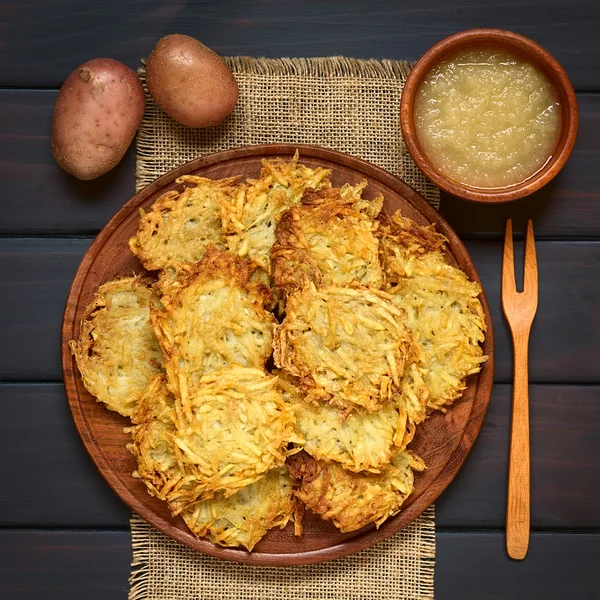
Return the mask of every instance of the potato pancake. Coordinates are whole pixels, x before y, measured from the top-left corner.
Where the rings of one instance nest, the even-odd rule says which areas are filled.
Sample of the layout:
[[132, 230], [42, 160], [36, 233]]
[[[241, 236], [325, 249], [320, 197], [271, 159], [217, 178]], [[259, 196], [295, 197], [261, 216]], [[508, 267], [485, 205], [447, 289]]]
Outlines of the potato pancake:
[[132, 441], [127, 447], [136, 459], [138, 465], [132, 476], [142, 479], [150, 494], [162, 500], [184, 498], [183, 504], [187, 504], [185, 499], [189, 494], [193, 497], [196, 484], [194, 477], [186, 477], [182, 464], [178, 459], [178, 454], [174, 439], [176, 432], [175, 400], [167, 388], [165, 375], [157, 375], [151, 380], [132, 415], [133, 426], [124, 431], [131, 433]]
[[426, 419], [429, 395], [429, 391], [426, 385], [417, 360], [414, 356], [413, 361], [407, 365], [401, 387], [401, 391], [397, 403], [400, 414], [400, 418], [394, 443], [398, 450], [404, 450], [414, 437], [417, 425]]
[[179, 460], [187, 472], [193, 473], [198, 483], [196, 499], [211, 498], [216, 491], [224, 491], [226, 497], [257, 480], [269, 470], [284, 464], [287, 453], [287, 444], [297, 439], [294, 429], [294, 419], [292, 410], [284, 401], [277, 387], [277, 378], [266, 373], [263, 369], [244, 367], [233, 365], [203, 376], [195, 393], [179, 407], [174, 440], [180, 454]]
[[126, 430], [132, 433], [132, 443], [127, 446], [139, 464], [133, 475], [143, 481], [152, 495], [164, 500], [171, 499], [170, 508], [175, 513], [181, 512], [183, 519], [196, 536], [206, 536], [214, 542], [226, 546], [244, 546], [250, 551], [269, 529], [278, 526], [282, 528], [291, 520], [296, 522], [298, 535], [301, 529], [301, 522], [298, 512], [297, 501], [292, 493], [293, 481], [284, 466], [273, 469], [263, 477], [228, 498], [220, 491], [212, 499], [189, 503], [198, 489], [198, 480], [180, 459], [180, 451], [175, 443], [176, 431], [175, 400], [167, 389], [164, 376], [158, 375], [151, 380], [132, 418], [136, 425]]
[[185, 404], [189, 396], [197, 387], [202, 376], [222, 367], [236, 364], [244, 366], [263, 367], [272, 350], [272, 331], [275, 320], [272, 314], [264, 309], [264, 304], [270, 296], [268, 289], [261, 283], [248, 281], [253, 267], [248, 261], [226, 251], [209, 248], [203, 260], [199, 262], [188, 276], [174, 282], [166, 289], [162, 299], [164, 309], [152, 312], [152, 322], [163, 351], [170, 389]]
[[323, 400], [347, 409], [359, 406], [371, 411], [381, 409], [399, 390], [407, 359], [412, 354], [412, 338], [403, 323], [404, 313], [391, 302], [392, 296], [374, 288], [333, 286], [317, 288], [311, 283], [289, 296], [286, 305], [286, 316], [282, 324], [276, 327], [274, 346], [274, 359], [277, 366], [300, 378], [309, 401]]
[[276, 527], [284, 528], [290, 521], [295, 522], [296, 535], [301, 534], [301, 520], [298, 508], [298, 502], [293, 494], [293, 480], [284, 466], [270, 471], [259, 480], [245, 487], [228, 498], [221, 492], [217, 493], [214, 498], [193, 504], [182, 512], [182, 517], [192, 532], [199, 537], [206, 537], [213, 542], [223, 546], [245, 546], [250, 552], [269, 529]]
[[315, 460], [306, 453], [301, 453], [288, 458], [288, 467], [292, 475], [300, 481], [300, 486], [294, 493], [311, 511], [332, 522], [342, 532], [354, 531], [372, 522], [378, 527], [389, 517], [395, 515], [414, 488], [414, 471], [423, 471], [425, 466], [422, 460], [408, 450], [395, 454], [390, 463], [379, 474], [367, 473], [353, 473], [344, 469], [338, 463]]
[[225, 240], [221, 231], [220, 211], [223, 201], [234, 196], [238, 178], [214, 180], [189, 175], [178, 178], [176, 182], [185, 186], [182, 192], [170, 191], [159, 198], [152, 206], [149, 212], [142, 212], [137, 234], [129, 240], [129, 246], [132, 252], [139, 257], [145, 268], [151, 271], [160, 271], [160, 280], [171, 279], [179, 274], [186, 265], [194, 264], [202, 259], [208, 247], [225, 248]]
[[248, 180], [247, 184], [239, 187], [234, 197], [230, 199], [224, 199], [221, 212], [222, 230], [226, 237], [227, 247], [233, 252], [241, 256], [250, 258], [271, 276], [273, 271], [270, 250], [275, 241], [275, 229], [280, 212], [299, 204], [304, 190], [325, 188], [331, 185], [327, 177], [330, 172], [322, 168], [311, 169], [298, 163], [298, 152], [290, 162], [279, 158], [271, 160], [263, 160], [259, 180]]
[[356, 472], [365, 470], [373, 472], [377, 472], [390, 461], [393, 447], [395, 443], [401, 444], [406, 434], [406, 410], [401, 413], [397, 404], [392, 402], [385, 405], [381, 410], [370, 413], [356, 410], [351, 412], [329, 404], [306, 401], [306, 395], [299, 386], [298, 380], [280, 371], [274, 371], [279, 379], [278, 383], [284, 399], [294, 410], [296, 431], [303, 440], [301, 447], [316, 459], [336, 461], [349, 470]]
[[159, 308], [161, 302], [145, 280], [138, 276], [113, 280], [100, 286], [94, 298], [82, 317], [79, 339], [69, 343], [86, 388], [90, 393], [112, 410], [124, 416], [131, 415], [150, 378], [162, 370], [162, 353], [150, 322], [150, 310]]
[[318, 285], [344, 285], [352, 283], [377, 287], [381, 286], [382, 272], [379, 260], [379, 241], [374, 234], [378, 223], [355, 208], [356, 195], [336, 188], [304, 193], [301, 206], [291, 208], [284, 212], [276, 228], [276, 242], [271, 251], [273, 260], [275, 285], [287, 293], [300, 288], [309, 280]]
[[425, 383], [429, 391], [428, 407], [432, 409], [442, 409], [450, 404], [461, 395], [466, 386], [465, 377], [480, 371], [481, 365], [487, 358], [483, 353], [481, 346], [486, 328], [483, 310], [478, 296], [482, 292], [478, 283], [469, 281], [468, 277], [458, 268], [449, 264], [444, 254], [444, 238], [430, 227], [422, 227], [396, 213], [383, 229], [382, 234], [383, 261], [386, 267], [387, 290], [393, 295], [393, 303], [407, 313], [405, 323], [422, 349], [424, 354], [421, 369]]
[[384, 271], [384, 275], [388, 286], [392, 285], [400, 279], [411, 275], [415, 264], [424, 256], [428, 254], [445, 251], [447, 239], [435, 230], [435, 225], [422, 226], [409, 219], [402, 216], [399, 210], [390, 217], [381, 218], [382, 224], [377, 233], [381, 240], [381, 261]]

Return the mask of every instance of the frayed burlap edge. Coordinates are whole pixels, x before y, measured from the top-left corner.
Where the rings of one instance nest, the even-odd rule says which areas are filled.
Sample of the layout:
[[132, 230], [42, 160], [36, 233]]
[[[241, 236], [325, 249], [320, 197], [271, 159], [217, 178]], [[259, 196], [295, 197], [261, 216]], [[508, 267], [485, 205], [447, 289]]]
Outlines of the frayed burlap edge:
[[[233, 73], [244, 73], [253, 75], [274, 76], [362, 78], [406, 79], [412, 67], [413, 63], [405, 61], [366, 59], [359, 59], [340, 56], [309, 58], [272, 58], [241, 56], [221, 57]], [[138, 74], [145, 80], [146, 66], [146, 59], [142, 59], [142, 63], [138, 70]]]
[[233, 73], [242, 72], [255, 75], [276, 76], [358, 78], [371, 78], [406, 79], [413, 64], [406, 61], [402, 61], [366, 59], [358, 59], [339, 56], [312, 58], [258, 58], [242, 56], [225, 57], [224, 60]]

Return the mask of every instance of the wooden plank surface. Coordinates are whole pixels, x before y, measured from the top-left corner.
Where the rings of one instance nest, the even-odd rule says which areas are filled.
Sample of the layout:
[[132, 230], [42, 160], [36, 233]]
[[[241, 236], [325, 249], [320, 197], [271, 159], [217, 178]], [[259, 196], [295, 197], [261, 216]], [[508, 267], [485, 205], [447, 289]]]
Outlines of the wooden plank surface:
[[600, 534], [576, 534], [532, 533], [528, 555], [524, 561], [512, 561], [506, 554], [503, 532], [488, 532], [448, 533], [436, 533], [437, 546], [435, 580], [435, 600], [541, 600], [592, 599], [594, 593], [597, 568], [600, 558]]
[[0, 346], [0, 379], [39, 380], [62, 380], [60, 361], [60, 336], [62, 316], [67, 294], [77, 267], [85, 251], [91, 243], [91, 239], [21, 239], [5, 238], [0, 240], [0, 339], [4, 340]]
[[[8, 199], [0, 203], [0, 233], [95, 234], [134, 192], [134, 155], [132, 147], [119, 167], [91, 183], [78, 181], [57, 168], [50, 149], [50, 122], [56, 91], [0, 91], [0, 197]], [[580, 109], [580, 130], [576, 146], [566, 167], [550, 185], [524, 200], [496, 206], [484, 206], [443, 196], [442, 212], [460, 235], [502, 235], [506, 216], [511, 215], [517, 229], [529, 215], [534, 218], [537, 237], [575, 237], [598, 238], [600, 234], [600, 187], [596, 183], [596, 166], [600, 161], [600, 94], [580, 94], [578, 98]]]
[[[76, 269], [91, 239], [76, 239], [0, 238], [0, 339], [0, 380], [59, 381], [62, 376], [60, 366], [60, 325], [66, 296]], [[530, 350], [530, 381], [535, 382], [599, 382], [597, 341], [600, 335], [600, 322], [597, 317], [600, 300], [600, 242], [542, 242], [537, 243], [539, 270], [539, 309], [533, 326]], [[470, 240], [466, 244], [480, 273], [493, 317], [496, 340], [496, 382], [512, 381], [512, 354], [508, 329], [500, 309], [500, 271], [502, 243], [499, 239]]]
[[94, 181], [79, 181], [57, 167], [51, 151], [50, 128], [53, 107], [57, 95], [55, 91], [5, 91], [0, 91], [0, 196], [4, 199], [0, 204], [0, 233], [50, 233], [54, 235], [62, 233], [96, 233], [134, 192], [135, 153], [133, 146], [118, 166], [106, 175]]
[[[436, 600], [505, 600], [509, 598], [535, 600], [592, 599], [590, 582], [595, 581], [600, 554], [600, 534], [548, 533], [532, 533], [528, 558], [521, 562], [511, 561], [505, 554], [503, 532], [437, 532], [437, 558], [435, 577]], [[80, 532], [76, 531], [0, 531], [0, 597], [12, 600], [125, 600], [127, 596], [131, 543], [129, 531]], [[305, 569], [299, 566], [299, 576]], [[346, 599], [360, 600], [350, 595]]]
[[[599, 386], [573, 386], [533, 385], [529, 387], [530, 399], [531, 451], [531, 523], [533, 529], [549, 529], [600, 528], [600, 437], [597, 433], [600, 420]], [[503, 528], [505, 523], [510, 418], [512, 385], [495, 385], [484, 424], [477, 441], [463, 468], [436, 505], [436, 525], [442, 528]]]
[[[600, 73], [600, 4], [595, 0], [533, 0], [508, 3], [468, 0], [461, 3], [380, 0], [337, 2], [232, 1], [227, 2], [160, 0], [90, 3], [83, 0], [32, 1], [25, 3], [0, 3], [2, 41], [0, 53], [0, 380], [30, 380], [30, 384], [0, 383], [0, 401], [5, 411], [0, 423], [0, 481], [0, 592], [1, 599], [126, 598], [131, 555], [129, 531], [84, 531], [80, 528], [126, 527], [129, 512], [98, 475], [77, 438], [60, 384], [31, 383], [60, 380], [59, 330], [64, 301], [74, 271], [91, 238], [68, 237], [95, 234], [133, 192], [134, 151], [110, 174], [90, 184], [72, 179], [54, 166], [49, 143], [50, 120], [57, 89], [73, 67], [95, 56], [112, 56], [135, 68], [161, 35], [175, 31], [196, 36], [220, 53], [277, 56], [341, 55], [413, 60], [442, 37], [468, 27], [496, 26], [522, 33], [544, 45], [564, 65], [577, 90], [581, 114], [579, 138], [569, 163], [554, 182], [527, 200], [495, 207], [484, 207], [443, 196], [442, 212], [468, 243], [488, 293], [496, 327], [497, 381], [511, 381], [508, 332], [499, 308], [501, 236], [506, 215], [512, 215], [518, 227], [528, 215], [534, 217], [540, 264], [540, 308], [531, 343], [531, 386], [533, 527], [562, 533], [533, 533], [528, 559], [519, 564], [506, 557], [503, 532], [479, 530], [503, 527], [511, 386], [496, 385], [482, 433], [463, 469], [437, 505], [436, 599], [449, 600], [557, 599], [594, 597], [596, 566], [600, 558], [599, 510], [600, 456], [598, 385], [541, 385], [540, 381], [599, 385], [598, 354], [600, 283], [600, 222], [598, 173], [600, 124], [600, 93]], [[68, 531], [36, 528], [75, 528]]]
[[109, 600], [126, 599], [131, 559], [131, 540], [129, 532], [29, 531], [0, 531], [0, 597], [6, 600]]
[[131, 513], [101, 477], [85, 450], [73, 423], [62, 384], [2, 384], [0, 388], [0, 406], [7, 417], [0, 420], [0, 439], [4, 440], [0, 448], [0, 480], [11, 484], [3, 487], [0, 497], [0, 527], [126, 527]]
[[[130, 513], [95, 470], [73, 426], [62, 384], [2, 384], [0, 388], [0, 407], [5, 418], [0, 421], [0, 481], [10, 482], [0, 496], [0, 527], [126, 527]], [[600, 438], [597, 434], [597, 424], [600, 420], [599, 386], [532, 386], [530, 391], [531, 407], [532, 471], [532, 528], [537, 529], [600, 528]], [[502, 528], [504, 524], [507, 472], [511, 385], [496, 385], [479, 439], [458, 476], [438, 501], [436, 523], [438, 528]]]
[[11, 24], [3, 29], [3, 46], [0, 55], [0, 86], [58, 87], [74, 67], [95, 56], [111, 56], [135, 68], [140, 58], [148, 54], [159, 37], [176, 32], [195, 36], [221, 55], [286, 56], [320, 56], [335, 55], [416, 60], [426, 49], [447, 35], [473, 27], [495, 27], [507, 29], [529, 36], [547, 48], [562, 63], [578, 90], [600, 89], [600, 47], [597, 42], [600, 14], [596, 0], [531, 0], [509, 3], [491, 3], [486, 0], [463, 0], [460, 5], [443, 2], [424, 3], [418, 0], [396, 2], [392, 0], [331, 2], [313, 0], [297, 3], [281, 0], [262, 1], [232, 0], [227, 2], [159, 0], [121, 2], [114, 0], [92, 3], [81, 0], [63, 0], [51, 3], [39, 0], [23, 3], [14, 2], [3, 7], [3, 20]]

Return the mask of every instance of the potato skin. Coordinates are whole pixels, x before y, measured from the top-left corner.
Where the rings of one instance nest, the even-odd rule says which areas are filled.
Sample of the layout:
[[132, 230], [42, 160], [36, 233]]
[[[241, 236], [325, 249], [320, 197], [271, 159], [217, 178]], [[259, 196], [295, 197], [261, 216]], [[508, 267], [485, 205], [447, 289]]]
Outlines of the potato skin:
[[119, 163], [133, 139], [143, 117], [145, 106], [145, 95], [141, 82], [134, 71], [118, 61], [106, 58], [97, 58], [89, 61], [76, 68], [66, 79], [59, 93], [54, 109], [52, 127], [52, 147], [54, 156], [59, 166], [80, 180], [90, 180], [107, 173]]
[[146, 82], [150, 93], [159, 106], [170, 116], [184, 125], [197, 128], [217, 125], [231, 113], [237, 102], [238, 96], [238, 86], [234, 76], [219, 56], [194, 38], [179, 34], [172, 34], [159, 39], [148, 59]]

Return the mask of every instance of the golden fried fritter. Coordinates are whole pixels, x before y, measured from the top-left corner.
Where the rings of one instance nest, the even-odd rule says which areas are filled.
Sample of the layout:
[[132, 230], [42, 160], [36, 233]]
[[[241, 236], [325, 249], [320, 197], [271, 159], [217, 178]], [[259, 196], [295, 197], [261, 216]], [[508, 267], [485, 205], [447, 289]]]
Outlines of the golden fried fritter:
[[163, 500], [171, 499], [170, 509], [175, 513], [181, 511], [182, 517], [194, 534], [200, 537], [206, 536], [214, 542], [226, 546], [246, 546], [250, 551], [268, 529], [278, 526], [283, 528], [291, 520], [295, 520], [299, 535], [301, 525], [296, 500], [292, 493], [293, 481], [284, 467], [273, 469], [258, 480], [228, 498], [220, 491], [211, 499], [190, 504], [188, 499], [194, 496], [198, 488], [198, 478], [180, 457], [180, 451], [175, 442], [176, 432], [175, 400], [167, 389], [164, 376], [158, 375], [151, 380], [132, 417], [136, 425], [126, 430], [132, 433], [132, 443], [127, 446], [139, 464], [133, 475], [143, 480], [151, 494]]
[[250, 552], [269, 529], [276, 527], [284, 528], [291, 521], [295, 522], [296, 534], [301, 535], [301, 520], [296, 499], [293, 494], [293, 480], [284, 466], [269, 471], [266, 475], [227, 498], [220, 491], [214, 498], [193, 504], [182, 513], [182, 517], [192, 532], [198, 537], [208, 537], [212, 542], [225, 546], [245, 546]]
[[363, 199], [362, 194], [364, 190], [368, 185], [366, 180], [362, 180], [359, 184], [354, 185], [346, 184], [339, 188], [342, 198], [346, 199], [351, 198], [353, 201], [353, 208], [363, 214], [373, 219], [376, 219], [382, 211], [384, 199], [382, 193], [373, 199]]
[[129, 240], [129, 246], [132, 252], [139, 257], [146, 269], [162, 271], [160, 277], [170, 279], [178, 275], [184, 266], [195, 263], [201, 260], [209, 246], [225, 248], [225, 241], [221, 230], [220, 211], [222, 202], [234, 195], [238, 178], [214, 180], [189, 175], [178, 178], [176, 182], [186, 186], [182, 192], [172, 191], [166, 193], [155, 202], [148, 213], [142, 213], [137, 234]]
[[404, 450], [414, 437], [417, 425], [426, 419], [428, 406], [429, 392], [419, 366], [420, 362], [418, 356], [413, 356], [412, 361], [407, 365], [402, 382], [399, 396], [396, 400], [400, 415], [397, 432], [394, 443], [398, 450]]
[[142, 479], [150, 494], [163, 500], [180, 495], [184, 496], [189, 493], [193, 495], [196, 483], [193, 477], [186, 477], [182, 464], [178, 459], [178, 455], [174, 440], [176, 432], [175, 421], [175, 400], [168, 390], [165, 375], [156, 375], [149, 383], [132, 415], [134, 426], [126, 429], [132, 435], [132, 441], [127, 447], [136, 459], [138, 465], [132, 476]]
[[346, 408], [359, 406], [371, 411], [381, 409], [399, 391], [407, 358], [412, 352], [412, 340], [403, 322], [404, 313], [392, 304], [390, 295], [372, 288], [331, 286], [318, 289], [311, 283], [289, 296], [286, 307], [286, 317], [281, 325], [275, 328], [274, 357], [276, 365], [301, 379], [301, 386], [306, 390], [308, 401], [322, 400]]
[[393, 296], [393, 303], [406, 312], [406, 324], [423, 351], [422, 362], [420, 368], [429, 393], [428, 406], [433, 409], [442, 409], [459, 397], [466, 386], [465, 379], [468, 375], [479, 372], [481, 365], [486, 359], [479, 344], [484, 340], [485, 322], [482, 306], [478, 296], [482, 291], [478, 283], [469, 281], [468, 277], [458, 268], [449, 264], [443, 253], [444, 238], [430, 228], [421, 227], [396, 213], [382, 231], [383, 261], [386, 266], [387, 289]]
[[378, 527], [389, 517], [397, 513], [408, 496], [412, 493], [414, 486], [414, 470], [421, 471], [425, 468], [423, 461], [411, 452], [405, 451], [395, 454], [390, 464], [383, 468], [381, 474], [365, 473], [353, 473], [344, 469], [338, 463], [315, 460], [306, 453], [301, 453], [288, 458], [288, 467], [292, 475], [300, 481], [300, 486], [295, 492], [298, 498], [313, 512], [325, 519], [330, 520], [343, 532], [353, 531], [373, 522]]
[[382, 226], [378, 229], [377, 234], [381, 239], [381, 261], [384, 271], [384, 276], [388, 286], [393, 286], [399, 279], [412, 275], [413, 266], [424, 256], [431, 253], [444, 252], [447, 239], [435, 230], [435, 225], [421, 226], [410, 219], [402, 217], [399, 210], [390, 217], [385, 216], [382, 220]]
[[175, 443], [181, 453], [180, 462], [185, 466], [185, 470], [194, 474], [198, 482], [195, 499], [205, 499], [222, 490], [228, 496], [257, 480], [269, 470], [285, 463], [287, 444], [295, 440], [293, 411], [283, 400], [277, 388], [277, 378], [267, 374], [263, 369], [244, 367], [233, 365], [203, 376], [197, 389], [187, 402], [182, 403], [176, 426]]
[[165, 309], [152, 312], [152, 322], [163, 351], [170, 389], [184, 404], [196, 388], [201, 377], [205, 374], [228, 365], [263, 367], [272, 350], [272, 330], [274, 322], [274, 316], [263, 308], [270, 295], [268, 289], [261, 283], [248, 281], [252, 267], [249, 262], [227, 251], [209, 248], [203, 260], [195, 266], [189, 276], [174, 281], [165, 291], [162, 300]]
[[69, 343], [87, 390], [111, 409], [124, 416], [130, 416], [150, 378], [162, 370], [162, 353], [150, 322], [150, 309], [159, 307], [159, 300], [146, 281], [139, 277], [129, 277], [110, 281], [100, 286], [93, 301], [87, 308], [82, 318], [79, 339]]
[[356, 472], [365, 470], [377, 472], [390, 461], [394, 443], [401, 444], [406, 434], [406, 409], [401, 413], [397, 404], [393, 402], [386, 404], [381, 410], [369, 413], [362, 411], [348, 411], [332, 405], [321, 402], [309, 402], [300, 387], [298, 380], [282, 371], [275, 371], [284, 400], [293, 408], [296, 430], [303, 441], [300, 445], [303, 449], [316, 459], [337, 461], [348, 470]]
[[240, 186], [232, 199], [224, 199], [221, 212], [222, 230], [226, 237], [227, 248], [239, 255], [250, 258], [271, 276], [272, 268], [270, 250], [275, 240], [275, 228], [279, 214], [291, 206], [298, 205], [303, 192], [308, 189], [319, 189], [331, 186], [327, 177], [330, 172], [322, 168], [311, 169], [298, 163], [298, 152], [293, 159], [288, 162], [280, 158], [262, 161], [262, 169], [258, 180], [248, 180], [247, 185]]
[[276, 229], [276, 242], [271, 251], [273, 260], [275, 285], [288, 293], [303, 286], [308, 280], [318, 285], [344, 285], [352, 283], [380, 287], [382, 280], [382, 273], [379, 261], [379, 241], [374, 234], [378, 224], [371, 217], [355, 209], [356, 195], [336, 188], [304, 193], [301, 206], [291, 208], [283, 213]]

